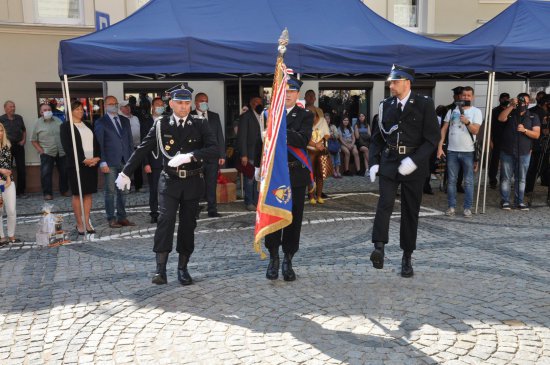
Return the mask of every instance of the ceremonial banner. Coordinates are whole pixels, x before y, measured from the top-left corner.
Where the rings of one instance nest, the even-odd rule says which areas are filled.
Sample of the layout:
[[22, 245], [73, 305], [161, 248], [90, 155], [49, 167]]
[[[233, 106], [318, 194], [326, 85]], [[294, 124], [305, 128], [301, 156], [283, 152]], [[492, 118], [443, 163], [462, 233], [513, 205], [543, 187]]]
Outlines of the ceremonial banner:
[[259, 253], [263, 260], [266, 256], [261, 247], [261, 239], [271, 233], [290, 225], [292, 221], [292, 201], [288, 163], [286, 136], [286, 113], [285, 104], [287, 84], [287, 70], [283, 62], [283, 55], [288, 38], [284, 39], [286, 30], [279, 41], [280, 47], [274, 76], [272, 102], [269, 109], [266, 132], [261, 163], [260, 186], [256, 216], [254, 246], [255, 251]]

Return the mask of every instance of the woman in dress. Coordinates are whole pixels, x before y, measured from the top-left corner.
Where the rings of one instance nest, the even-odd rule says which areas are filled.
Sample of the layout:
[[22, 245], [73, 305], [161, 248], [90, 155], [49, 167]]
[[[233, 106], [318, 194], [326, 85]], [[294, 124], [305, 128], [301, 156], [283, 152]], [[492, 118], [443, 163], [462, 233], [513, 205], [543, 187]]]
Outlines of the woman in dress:
[[[4, 186], [4, 192], [0, 194], [2, 195], [2, 207], [0, 207], [0, 246], [10, 243], [16, 243], [21, 241], [15, 237], [16, 217], [16, 188], [11, 178], [12, 172], [12, 162], [11, 145], [7, 137], [4, 125], [0, 123], [0, 185]], [[6, 238], [4, 234], [3, 223], [3, 212], [5, 209], [7, 216], [7, 229], [8, 237]]]
[[354, 132], [356, 141], [356, 145], [360, 153], [364, 154], [363, 155], [365, 171], [360, 171], [364, 174], [368, 169], [368, 157], [370, 142], [371, 132], [370, 134], [369, 124], [366, 118], [365, 114], [361, 113], [357, 122], [354, 128]]
[[340, 128], [341, 135], [340, 139], [341, 145], [341, 149], [344, 154], [344, 170], [343, 175], [347, 176], [351, 176], [352, 174], [349, 170], [350, 156], [353, 155], [357, 175], [360, 175], [360, 162], [357, 148], [355, 144], [355, 137], [352, 129], [350, 125], [349, 117], [345, 116], [342, 121]]
[[100, 160], [100, 147], [90, 124], [82, 120], [84, 113], [83, 105], [78, 101], [72, 103], [71, 107], [71, 111], [73, 119], [76, 148], [84, 208], [84, 220], [81, 214], [81, 209], [76, 168], [69, 122], [63, 123], [60, 128], [61, 141], [64, 149], [67, 155], [67, 167], [70, 185], [72, 193], [72, 202], [73, 210], [76, 218], [78, 234], [85, 235], [84, 229], [89, 233], [96, 233], [90, 221], [90, 213], [92, 205], [92, 194], [97, 192], [98, 176], [98, 164]]
[[327, 154], [326, 145], [326, 141], [328, 140], [330, 133], [327, 123], [325, 120], [321, 109], [314, 106], [309, 106], [306, 108], [314, 114], [314, 119], [311, 139], [308, 144], [307, 148], [313, 169], [313, 173], [316, 186], [316, 194], [314, 194], [313, 187], [309, 186], [309, 194], [310, 204], [317, 204], [315, 203], [323, 204], [324, 200], [322, 197], [323, 184], [324, 178], [322, 169], [321, 158], [321, 154]]

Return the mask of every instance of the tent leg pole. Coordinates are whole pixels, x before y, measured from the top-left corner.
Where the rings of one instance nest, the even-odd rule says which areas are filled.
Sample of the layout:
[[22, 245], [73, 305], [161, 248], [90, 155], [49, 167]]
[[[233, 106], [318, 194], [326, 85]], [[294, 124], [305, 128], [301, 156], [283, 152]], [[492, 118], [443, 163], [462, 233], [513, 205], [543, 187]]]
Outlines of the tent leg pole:
[[488, 120], [488, 126], [486, 135], [484, 139], [486, 144], [486, 154], [482, 155], [485, 159], [485, 167], [486, 165], [484, 180], [484, 189], [483, 198], [482, 213], [485, 213], [486, 209], [487, 186], [488, 178], [489, 157], [490, 153], [490, 144], [492, 129], [492, 122], [493, 114], [492, 116], [493, 102], [493, 98], [495, 82], [496, 75], [495, 72], [492, 72], [491, 89], [491, 98], [489, 99]]
[[528, 94], [530, 94], [530, 79], [528, 78], [526, 78], [525, 84], [526, 90], [524, 91]]
[[79, 168], [78, 154], [76, 148], [75, 136], [74, 129], [74, 123], [71, 111], [71, 103], [69, 87], [67, 75], [64, 75], [64, 83], [66, 95], [66, 107], [68, 111], [70, 126], [71, 136], [73, 148], [73, 153], [76, 171], [77, 180], [79, 192], [79, 196], [81, 208], [81, 218], [85, 228], [86, 228], [85, 215], [82, 190]]
[[64, 103], [64, 107], [65, 121], [68, 121], [69, 119], [68, 115], [70, 110], [67, 106], [68, 104], [69, 106], [66, 95], [65, 86], [63, 81], [61, 81], [61, 86]]
[[108, 95], [108, 85], [106, 81], [102, 81], [102, 86], [103, 100], [105, 100], [105, 99]]
[[238, 84], [239, 102], [239, 116], [241, 112], [243, 107], [242, 92], [242, 78], [243, 77], [239, 76], [238, 80]]
[[[490, 134], [490, 126], [491, 122], [490, 120], [492, 100], [492, 93], [493, 95], [492, 87], [493, 73], [491, 72], [488, 77], [487, 92], [486, 106], [485, 113], [485, 120], [486, 126], [484, 136], [482, 143], [482, 152], [481, 157], [479, 162], [478, 160], [479, 173], [478, 186], [476, 198], [476, 204], [475, 213], [478, 213], [480, 194], [482, 186], [482, 180], [484, 167], [484, 163], [483, 165], [485, 155], [489, 152], [488, 138]], [[485, 183], [486, 186], [486, 180]]]

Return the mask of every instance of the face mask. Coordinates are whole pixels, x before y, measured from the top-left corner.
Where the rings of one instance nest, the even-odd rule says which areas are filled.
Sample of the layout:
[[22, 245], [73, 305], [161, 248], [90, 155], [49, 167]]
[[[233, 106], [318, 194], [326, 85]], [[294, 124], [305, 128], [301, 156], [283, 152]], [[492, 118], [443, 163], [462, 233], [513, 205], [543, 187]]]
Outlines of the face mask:
[[107, 106], [106, 108], [106, 112], [112, 114], [117, 114], [118, 110], [118, 107], [115, 105], [110, 105], [112, 106]]
[[522, 113], [526, 112], [527, 108], [527, 106], [525, 105], [520, 105], [518, 108], [519, 112]]
[[165, 107], [163, 106], [157, 106], [159, 107], [155, 107], [155, 114], [160, 115], [164, 113], [165, 109]]
[[200, 103], [199, 104], [199, 109], [202, 111], [208, 111], [208, 103], [206, 102], [202, 102]]
[[261, 114], [264, 108], [263, 109], [263, 105], [259, 104], [261, 105], [257, 105], [254, 110], [256, 110], [254, 111], [258, 114]]
[[51, 111], [45, 111], [43, 114], [44, 119], [48, 120], [52, 118], [53, 114], [53, 112]]
[[509, 105], [509, 101], [507, 100], [500, 102], [500, 106], [505, 107], [507, 107]]

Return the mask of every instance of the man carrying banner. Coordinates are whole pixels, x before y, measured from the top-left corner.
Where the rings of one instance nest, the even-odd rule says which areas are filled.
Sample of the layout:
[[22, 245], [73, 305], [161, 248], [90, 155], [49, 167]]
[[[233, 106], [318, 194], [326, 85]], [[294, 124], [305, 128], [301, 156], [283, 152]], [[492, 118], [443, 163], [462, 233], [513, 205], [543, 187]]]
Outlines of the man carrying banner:
[[379, 104], [379, 122], [374, 124], [369, 154], [370, 170], [370, 180], [374, 183], [377, 173], [380, 177], [379, 186], [380, 194], [372, 234], [372, 240], [375, 248], [370, 257], [375, 269], [382, 269], [384, 261], [384, 245], [388, 242], [389, 224], [398, 187], [401, 184], [401, 211], [400, 246], [403, 251], [401, 277], [413, 277], [411, 256], [416, 247], [418, 219], [423, 189], [423, 182], [429, 174], [429, 160], [440, 139], [440, 131], [433, 101], [429, 98], [411, 92], [411, 84], [414, 79], [414, 69], [393, 65], [388, 81], [392, 97], [386, 99]]

